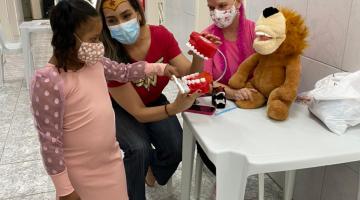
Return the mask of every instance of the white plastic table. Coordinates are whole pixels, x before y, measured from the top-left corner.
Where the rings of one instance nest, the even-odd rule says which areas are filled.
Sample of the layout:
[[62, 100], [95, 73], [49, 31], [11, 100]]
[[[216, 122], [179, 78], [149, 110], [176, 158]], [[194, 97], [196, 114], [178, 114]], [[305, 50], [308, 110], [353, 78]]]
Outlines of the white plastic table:
[[24, 59], [25, 67], [25, 77], [27, 86], [29, 89], [29, 86], [34, 70], [35, 69], [33, 65], [34, 65], [33, 58], [31, 54], [31, 43], [30, 39], [31, 33], [38, 32], [51, 32], [51, 28], [50, 25], [49, 20], [35, 20], [31, 21], [23, 22], [20, 26], [21, 41], [23, 48]]
[[[184, 125], [183, 142], [182, 187], [181, 200], [190, 200], [191, 181], [195, 146], [195, 141], [199, 142], [210, 159], [217, 166], [216, 185], [217, 200], [237, 200], [244, 199], [246, 185], [248, 176], [256, 174], [300, 169], [351, 162], [360, 160], [360, 126], [351, 129], [343, 136], [339, 136], [332, 133], [308, 112], [307, 106], [295, 103], [292, 107], [289, 119], [283, 123], [270, 120], [266, 115], [266, 108], [250, 110], [235, 109], [217, 116], [209, 116], [183, 112]], [[210, 97], [199, 99], [205, 104], [210, 104]], [[232, 102], [228, 102], [228, 107], [234, 106]]]

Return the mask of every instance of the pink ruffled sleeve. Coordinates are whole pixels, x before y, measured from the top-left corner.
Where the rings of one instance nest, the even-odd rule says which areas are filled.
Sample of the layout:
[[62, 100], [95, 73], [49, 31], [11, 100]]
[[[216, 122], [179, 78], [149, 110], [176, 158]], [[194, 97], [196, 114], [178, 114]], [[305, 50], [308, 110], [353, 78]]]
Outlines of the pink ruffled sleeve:
[[164, 75], [164, 71], [166, 67], [166, 64], [160, 63], [149, 63], [142, 61], [130, 64], [119, 63], [117, 62], [104, 57], [102, 60], [102, 62], [104, 66], [104, 71], [106, 80], [110, 80], [119, 82], [123, 82], [136, 81], [141, 79], [145, 77], [146, 76], [157, 75], [161, 76]]
[[64, 89], [62, 80], [56, 70], [50, 67], [46, 67], [36, 72], [31, 85], [30, 92], [31, 104], [35, 125], [37, 129], [41, 146], [41, 152], [44, 164], [47, 172], [50, 176], [55, 186], [56, 190], [57, 196], [65, 196], [73, 192], [74, 190], [68, 176], [63, 153], [63, 127], [64, 105]]

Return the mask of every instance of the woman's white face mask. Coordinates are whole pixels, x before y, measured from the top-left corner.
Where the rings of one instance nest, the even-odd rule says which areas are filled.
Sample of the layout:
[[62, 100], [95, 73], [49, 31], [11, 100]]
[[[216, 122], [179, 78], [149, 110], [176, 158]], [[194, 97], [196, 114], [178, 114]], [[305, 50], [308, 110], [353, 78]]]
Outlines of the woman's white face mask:
[[215, 9], [210, 11], [210, 15], [212, 19], [216, 26], [222, 29], [227, 27], [231, 25], [238, 14], [238, 10], [235, 5], [235, 1], [236, 2], [235, 0], [231, 8], [227, 10], [221, 10]]

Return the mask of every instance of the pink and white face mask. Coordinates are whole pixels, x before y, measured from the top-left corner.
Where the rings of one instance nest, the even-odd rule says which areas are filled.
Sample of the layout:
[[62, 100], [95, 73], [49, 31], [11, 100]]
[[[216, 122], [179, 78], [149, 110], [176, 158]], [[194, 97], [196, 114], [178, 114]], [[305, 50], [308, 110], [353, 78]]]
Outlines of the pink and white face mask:
[[210, 11], [210, 15], [212, 19], [216, 26], [222, 29], [227, 27], [231, 25], [233, 22], [238, 13], [238, 9], [235, 6], [235, 0], [234, 3], [232, 7], [230, 9], [226, 10], [219, 10], [215, 9]]
[[104, 46], [102, 42], [94, 43], [83, 42], [76, 36], [77, 38], [81, 43], [80, 47], [78, 51], [78, 58], [82, 61], [89, 65], [94, 65], [102, 59], [104, 55]]

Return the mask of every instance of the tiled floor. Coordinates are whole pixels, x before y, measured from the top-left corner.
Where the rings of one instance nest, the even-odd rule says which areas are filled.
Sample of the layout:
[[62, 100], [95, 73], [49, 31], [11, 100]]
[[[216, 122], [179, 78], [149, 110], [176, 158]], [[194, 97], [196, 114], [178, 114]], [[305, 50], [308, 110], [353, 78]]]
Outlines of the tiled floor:
[[[33, 124], [30, 112], [28, 91], [23, 80], [23, 64], [21, 55], [13, 55], [7, 57], [6, 72], [6, 83], [4, 87], [0, 88], [0, 199], [27, 200], [41, 200], [54, 199], [54, 189], [50, 180], [43, 168], [41, 158], [39, 152], [39, 145], [36, 132]], [[181, 166], [174, 175], [173, 182], [175, 189], [173, 194], [168, 194], [166, 187], [147, 188], [147, 196], [149, 200], [175, 200], [180, 199]], [[201, 199], [206, 200], [211, 193], [214, 185], [215, 177], [206, 169], [204, 169], [202, 193]], [[282, 192], [277, 185], [273, 183], [271, 179], [266, 176], [266, 200], [274, 200], [281, 199]], [[257, 179], [255, 175], [249, 178], [246, 195], [246, 200], [253, 200], [257, 199]], [[166, 89], [166, 93], [169, 99], [174, 99], [177, 90], [172, 84]], [[35, 58], [35, 63], [44, 62]], [[43, 53], [41, 56], [46, 57]]]

